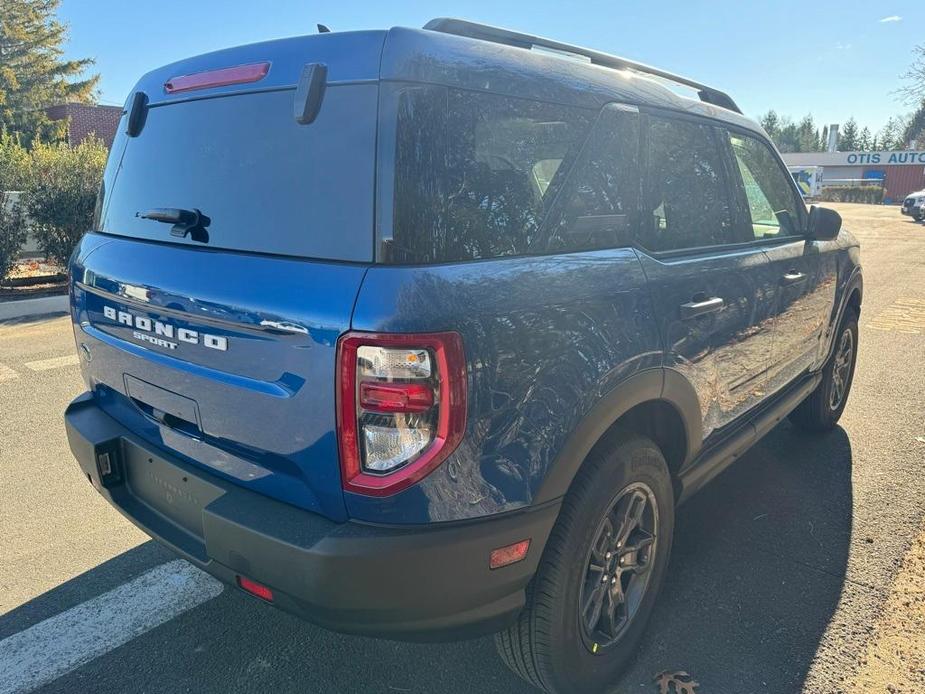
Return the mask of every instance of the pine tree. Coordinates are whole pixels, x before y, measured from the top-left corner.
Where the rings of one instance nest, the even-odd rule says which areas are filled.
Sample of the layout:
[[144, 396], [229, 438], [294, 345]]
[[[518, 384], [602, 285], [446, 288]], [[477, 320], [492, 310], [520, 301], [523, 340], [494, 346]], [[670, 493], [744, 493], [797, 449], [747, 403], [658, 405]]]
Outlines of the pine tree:
[[852, 116], [845, 123], [842, 129], [838, 149], [840, 151], [857, 151], [859, 138], [857, 122]]
[[811, 115], [807, 115], [802, 119], [797, 127], [798, 141], [799, 152], [813, 152], [819, 150], [818, 135], [813, 119]]
[[99, 76], [95, 74], [80, 80], [84, 72], [95, 63], [92, 59], [65, 60], [63, 46], [66, 40], [67, 27], [54, 17], [61, 0], [1, 0], [0, 5], [0, 131], [17, 137], [23, 145], [29, 145], [36, 139], [52, 140], [63, 135], [64, 123], [49, 121], [43, 109], [61, 102], [84, 102], [93, 100]]
[[871, 150], [871, 134], [870, 129], [865, 125], [858, 136], [858, 150], [867, 152]]
[[900, 120], [894, 117], [890, 117], [879, 133], [880, 145], [883, 150], [892, 150], [900, 148], [903, 144], [903, 135], [902, 131], [903, 127]]
[[759, 118], [759, 123], [771, 139], [776, 141], [780, 131], [780, 119], [774, 110], [770, 110]]

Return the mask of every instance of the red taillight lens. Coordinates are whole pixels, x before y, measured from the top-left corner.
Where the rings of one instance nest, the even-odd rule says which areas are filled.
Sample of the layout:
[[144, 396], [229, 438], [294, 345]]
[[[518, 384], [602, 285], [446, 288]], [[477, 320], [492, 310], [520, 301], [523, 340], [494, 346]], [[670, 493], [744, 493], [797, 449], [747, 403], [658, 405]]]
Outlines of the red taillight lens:
[[359, 387], [361, 408], [372, 412], [395, 413], [414, 413], [425, 412], [434, 406], [434, 392], [432, 386], [412, 383], [383, 383], [363, 381]]
[[344, 489], [356, 493], [379, 496], [393, 494], [420, 480], [448, 457], [462, 439], [466, 416], [466, 367], [461, 338], [456, 332], [423, 334], [385, 334], [349, 333], [341, 337], [338, 347], [338, 436]]
[[236, 66], [173, 77], [164, 84], [165, 91], [170, 94], [193, 90], [260, 81], [269, 72], [270, 62], [259, 63]]
[[242, 576], [237, 576], [237, 582], [240, 588], [253, 595], [269, 602], [273, 602], [273, 593], [270, 588]]

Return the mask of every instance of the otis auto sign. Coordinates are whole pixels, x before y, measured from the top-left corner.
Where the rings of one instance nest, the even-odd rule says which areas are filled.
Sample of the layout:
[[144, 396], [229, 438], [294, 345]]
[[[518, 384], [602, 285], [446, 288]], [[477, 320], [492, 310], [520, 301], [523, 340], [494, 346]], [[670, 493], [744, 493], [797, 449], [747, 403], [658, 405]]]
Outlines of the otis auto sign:
[[850, 166], [883, 166], [912, 165], [925, 167], [925, 150], [904, 150], [900, 151], [853, 152], [819, 152], [783, 153], [782, 158], [788, 166], [820, 166], [827, 167]]
[[925, 151], [887, 151], [883, 152], [850, 152], [842, 153], [846, 155], [845, 163], [849, 165], [865, 165], [869, 164], [873, 165], [878, 164], [889, 165], [916, 164], [925, 165]]

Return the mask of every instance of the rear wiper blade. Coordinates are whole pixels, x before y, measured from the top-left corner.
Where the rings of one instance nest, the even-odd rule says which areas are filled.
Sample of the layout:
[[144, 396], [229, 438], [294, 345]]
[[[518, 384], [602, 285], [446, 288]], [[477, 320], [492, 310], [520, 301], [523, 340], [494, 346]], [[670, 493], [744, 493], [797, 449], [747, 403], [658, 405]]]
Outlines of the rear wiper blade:
[[197, 209], [167, 208], [155, 208], [142, 212], [137, 212], [136, 217], [164, 223], [174, 224], [170, 232], [173, 236], [182, 238], [189, 235], [192, 240], [204, 243], [208, 243], [209, 237], [207, 228], [211, 222], [210, 218]]

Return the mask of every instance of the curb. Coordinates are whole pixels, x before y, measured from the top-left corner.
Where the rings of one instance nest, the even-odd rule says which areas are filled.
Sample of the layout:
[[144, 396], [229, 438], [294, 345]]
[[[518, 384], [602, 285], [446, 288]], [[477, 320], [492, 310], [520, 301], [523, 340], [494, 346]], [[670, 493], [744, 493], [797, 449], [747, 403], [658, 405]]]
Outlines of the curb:
[[68, 295], [64, 295], [19, 300], [0, 303], [0, 321], [29, 316], [35, 316], [54, 313], [66, 313], [69, 309], [69, 300]]

